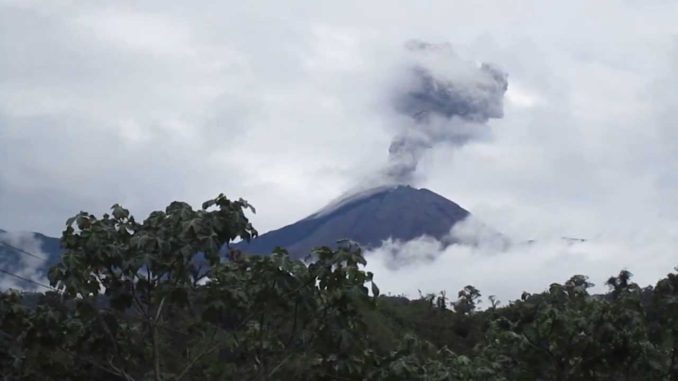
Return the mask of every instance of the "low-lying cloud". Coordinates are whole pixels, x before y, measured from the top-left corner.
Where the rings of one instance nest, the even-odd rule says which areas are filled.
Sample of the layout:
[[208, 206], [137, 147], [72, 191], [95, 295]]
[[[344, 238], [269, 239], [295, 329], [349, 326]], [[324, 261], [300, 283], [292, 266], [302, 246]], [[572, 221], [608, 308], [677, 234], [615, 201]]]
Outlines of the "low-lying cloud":
[[[595, 286], [593, 292], [605, 292], [605, 280], [625, 268], [634, 274], [633, 280], [642, 286], [654, 285], [662, 274], [670, 273], [677, 264], [675, 249], [678, 245], [678, 235], [668, 236], [601, 236], [590, 239], [570, 239], [563, 237], [542, 237], [532, 241], [514, 242], [503, 246], [503, 240], [494, 235], [483, 225], [472, 219], [452, 230], [450, 236], [456, 236], [461, 233], [468, 240], [450, 245], [430, 237], [423, 237], [407, 242], [386, 241], [381, 247], [366, 253], [367, 269], [375, 273], [375, 280], [384, 293], [417, 297], [420, 292], [424, 294], [446, 291], [448, 295], [454, 295], [466, 285], [472, 285], [480, 290], [484, 298], [494, 295], [505, 304], [509, 301], [519, 299], [523, 291], [533, 293], [545, 291], [554, 282], [562, 283], [575, 274], [587, 275]], [[473, 226], [479, 227], [477, 236], [473, 234]]]
[[43, 271], [47, 262], [48, 254], [44, 253], [42, 249], [42, 243], [31, 233], [26, 233], [8, 232], [0, 231], [0, 269], [4, 270], [0, 275], [0, 291], [8, 289], [35, 290], [43, 288], [37, 284], [47, 284], [45, 275]]

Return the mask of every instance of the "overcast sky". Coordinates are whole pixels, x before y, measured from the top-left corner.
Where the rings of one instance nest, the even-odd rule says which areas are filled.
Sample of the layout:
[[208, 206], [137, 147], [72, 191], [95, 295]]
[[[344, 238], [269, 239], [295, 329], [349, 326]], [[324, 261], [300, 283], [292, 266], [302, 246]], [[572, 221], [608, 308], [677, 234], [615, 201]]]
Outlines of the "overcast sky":
[[[0, 0], [0, 229], [59, 235], [67, 218], [81, 210], [99, 214], [118, 201], [141, 217], [178, 199], [197, 205], [221, 192], [249, 200], [259, 211], [252, 219], [261, 232], [297, 221], [369, 178], [385, 165], [393, 132], [387, 92], [405, 42], [413, 39], [448, 44], [465, 60], [493, 63], [509, 74], [503, 118], [488, 121], [492, 133], [460, 148], [438, 145], [424, 155], [418, 169], [416, 186], [426, 187], [462, 205], [483, 222], [517, 240], [570, 236], [599, 240], [616, 260], [600, 263], [639, 268], [642, 281], [660, 277], [678, 263], [678, 3], [671, 1], [431, 1], [423, 2], [365, 1], [251, 2], [119, 1], [115, 2]], [[533, 273], [541, 270], [523, 265], [538, 252], [503, 259]]]

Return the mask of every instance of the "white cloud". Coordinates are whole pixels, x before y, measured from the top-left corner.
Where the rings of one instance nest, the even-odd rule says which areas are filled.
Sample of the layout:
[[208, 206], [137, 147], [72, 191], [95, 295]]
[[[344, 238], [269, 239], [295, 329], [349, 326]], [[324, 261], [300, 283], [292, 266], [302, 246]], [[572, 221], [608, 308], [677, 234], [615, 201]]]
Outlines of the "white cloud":
[[595, 285], [592, 292], [606, 292], [605, 281], [625, 268], [634, 274], [633, 280], [643, 287], [655, 284], [659, 278], [672, 271], [677, 264], [675, 250], [678, 244], [678, 235], [667, 235], [657, 232], [649, 236], [641, 234], [623, 237], [613, 236], [602, 236], [583, 242], [558, 238], [515, 243], [504, 250], [498, 250], [496, 246], [457, 244], [446, 247], [436, 240], [425, 237], [405, 243], [386, 242], [379, 248], [366, 253], [368, 264], [367, 269], [375, 273], [375, 281], [384, 293], [417, 297], [420, 291], [425, 294], [446, 291], [448, 295], [453, 295], [467, 285], [472, 285], [479, 289], [485, 298], [493, 294], [504, 303], [518, 299], [523, 291], [534, 293], [545, 291], [554, 282], [563, 283], [573, 275], [586, 274]]
[[[29, 233], [21, 233], [0, 231], [0, 254], [3, 254], [0, 263], [2, 269], [9, 272], [15, 276], [4, 273], [0, 273], [0, 290], [14, 289], [31, 290], [41, 288], [38, 284], [46, 285], [48, 283], [40, 269], [44, 267], [47, 261], [48, 255], [43, 252], [41, 241], [35, 238], [33, 234]], [[15, 256], [10, 256], [2, 251], [13, 252]]]
[[[178, 198], [196, 204], [221, 192], [251, 200], [259, 212], [253, 223], [264, 232], [306, 216], [378, 171], [386, 163], [394, 115], [385, 99], [405, 41], [416, 38], [437, 43], [448, 42], [464, 59], [496, 63], [510, 74], [504, 119], [490, 121], [492, 135], [453, 152], [443, 145], [426, 154], [420, 166], [420, 184], [459, 203], [493, 228], [518, 239], [582, 236], [624, 254], [632, 271], [657, 277], [670, 270], [663, 259], [677, 245], [667, 233], [678, 227], [678, 143], [676, 110], [678, 3], [658, 1], [578, 1], [570, 2], [440, 1], [394, 5], [391, 1], [326, 3], [317, 2], [250, 4], [215, 2], [198, 5], [175, 1], [93, 3], [0, 0], [0, 228], [58, 234], [66, 218], [82, 209], [97, 213], [120, 201], [141, 216]], [[549, 253], [535, 265], [527, 255], [505, 255], [500, 263], [520, 275], [522, 266], [549, 281], [558, 274], [534, 270], [537, 264], [548, 265]], [[629, 244], [626, 237], [647, 233], [656, 243]], [[622, 264], [586, 254], [580, 263]], [[489, 273], [490, 261], [478, 261], [478, 272]], [[600, 252], [589, 243], [585, 253]], [[565, 252], [555, 244], [547, 252]], [[462, 251], [450, 258], [466, 258]]]

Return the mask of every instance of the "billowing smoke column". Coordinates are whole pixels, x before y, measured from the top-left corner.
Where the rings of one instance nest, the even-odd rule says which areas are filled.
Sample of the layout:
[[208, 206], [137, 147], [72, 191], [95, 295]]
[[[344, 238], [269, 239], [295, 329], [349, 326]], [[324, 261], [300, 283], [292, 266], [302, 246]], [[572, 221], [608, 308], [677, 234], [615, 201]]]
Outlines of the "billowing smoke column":
[[438, 143], [447, 143], [458, 147], [486, 131], [488, 119], [503, 117], [503, 98], [508, 86], [507, 75], [496, 67], [485, 63], [479, 65], [463, 60], [456, 56], [448, 44], [433, 44], [417, 41], [406, 44], [408, 56], [413, 61], [397, 88], [393, 103], [395, 109], [404, 119], [399, 132], [393, 140], [389, 149], [389, 165], [386, 171], [387, 181], [395, 183], [411, 183], [419, 161], [424, 152]]

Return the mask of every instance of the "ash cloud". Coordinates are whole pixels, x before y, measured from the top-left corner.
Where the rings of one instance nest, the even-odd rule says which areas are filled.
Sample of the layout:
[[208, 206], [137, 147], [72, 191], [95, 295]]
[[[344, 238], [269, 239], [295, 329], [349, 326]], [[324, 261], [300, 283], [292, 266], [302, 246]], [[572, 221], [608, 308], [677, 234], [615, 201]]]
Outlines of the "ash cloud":
[[402, 118], [403, 123], [399, 126], [400, 132], [394, 137], [389, 148], [389, 162], [386, 172], [387, 180], [396, 183], [411, 183], [419, 162], [425, 151], [442, 142], [458, 147], [487, 132], [487, 123], [490, 119], [503, 117], [503, 97], [508, 88], [507, 74], [495, 66], [487, 63], [478, 64], [458, 58], [449, 44], [434, 44], [418, 41], [413, 41], [406, 44], [407, 57], [411, 61], [405, 74], [400, 78], [401, 82], [397, 85], [392, 103], [393, 108]]

